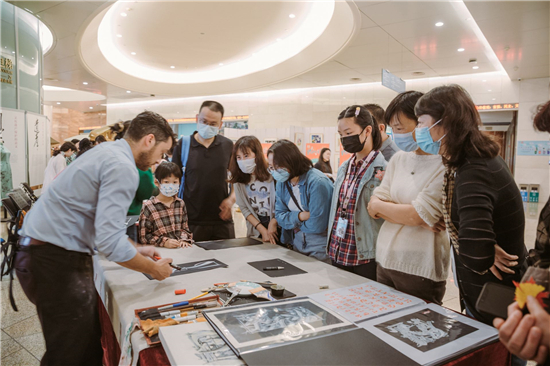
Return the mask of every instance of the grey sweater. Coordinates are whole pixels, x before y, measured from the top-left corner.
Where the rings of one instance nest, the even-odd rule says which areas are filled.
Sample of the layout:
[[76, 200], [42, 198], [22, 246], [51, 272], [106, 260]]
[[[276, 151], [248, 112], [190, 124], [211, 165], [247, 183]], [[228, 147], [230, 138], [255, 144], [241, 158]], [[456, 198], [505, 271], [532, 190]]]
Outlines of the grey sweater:
[[[249, 215], [253, 215], [255, 218], [259, 220], [256, 210], [252, 206], [249, 201], [247, 191], [246, 184], [240, 183], [235, 183], [234, 186], [236, 197], [236, 201], [246, 221], [247, 229], [247, 237], [257, 237], [261, 235], [259, 231], [254, 228], [250, 222], [246, 220]], [[270, 201], [269, 213], [270, 219], [274, 218], [275, 214], [275, 183], [273, 179], [274, 178], [270, 178]]]

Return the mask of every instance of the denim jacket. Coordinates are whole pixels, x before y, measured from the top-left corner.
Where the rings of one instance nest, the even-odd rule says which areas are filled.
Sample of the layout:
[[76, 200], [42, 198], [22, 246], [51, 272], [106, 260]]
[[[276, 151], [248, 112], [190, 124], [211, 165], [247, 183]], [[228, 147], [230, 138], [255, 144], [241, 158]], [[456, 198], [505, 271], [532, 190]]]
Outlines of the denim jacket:
[[[374, 219], [370, 217], [367, 208], [369, 202], [373, 193], [374, 189], [380, 185], [381, 180], [375, 176], [378, 171], [385, 170], [387, 163], [382, 153], [379, 153], [373, 162], [366, 171], [361, 180], [358, 188], [357, 199], [354, 212], [356, 245], [358, 254], [360, 259], [374, 259], [376, 251], [376, 242], [380, 228], [385, 221], [382, 219]], [[346, 175], [351, 158], [342, 164], [338, 171], [331, 205], [329, 222], [330, 228], [327, 238], [327, 254], [329, 251], [331, 233], [334, 220], [337, 220], [336, 214], [338, 206], [340, 190]]]
[[298, 218], [299, 212], [291, 211], [288, 207], [288, 203], [292, 199], [285, 182], [277, 182], [276, 195], [275, 216], [278, 223], [283, 229], [281, 241], [286, 244], [292, 244], [294, 229], [298, 229], [306, 234], [309, 233], [321, 234], [326, 232], [328, 227], [330, 211], [330, 206], [329, 202], [333, 192], [333, 185], [329, 178], [323, 173], [313, 167], [306, 173], [301, 175], [298, 183], [300, 192], [301, 208], [305, 211], [310, 212], [310, 219], [302, 223]]

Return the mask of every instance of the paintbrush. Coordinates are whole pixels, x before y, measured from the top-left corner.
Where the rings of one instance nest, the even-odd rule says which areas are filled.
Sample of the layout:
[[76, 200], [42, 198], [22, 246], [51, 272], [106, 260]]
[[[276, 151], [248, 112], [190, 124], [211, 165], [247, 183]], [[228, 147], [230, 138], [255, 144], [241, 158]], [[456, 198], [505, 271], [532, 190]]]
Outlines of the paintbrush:
[[[148, 309], [139, 313], [140, 319], [145, 320], [143, 319], [158, 318], [170, 315], [174, 315], [181, 312], [185, 310], [194, 310], [215, 307], [218, 305], [216, 301], [212, 300], [207, 302], [192, 304], [185, 302], [179, 303], [165, 307]], [[166, 310], [168, 309], [173, 309], [173, 310], [162, 312], [162, 310]]]

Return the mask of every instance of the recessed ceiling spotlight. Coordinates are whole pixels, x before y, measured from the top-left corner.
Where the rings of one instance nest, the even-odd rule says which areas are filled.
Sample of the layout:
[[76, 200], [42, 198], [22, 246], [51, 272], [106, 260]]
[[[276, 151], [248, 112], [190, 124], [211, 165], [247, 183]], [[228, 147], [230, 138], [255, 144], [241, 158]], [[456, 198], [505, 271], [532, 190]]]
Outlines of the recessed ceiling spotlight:
[[497, 98], [492, 98], [493, 101], [497, 100], [495, 99]]
[[434, 26], [440, 27], [444, 25], [444, 23], [442, 22], [438, 22], [434, 24], [436, 25]]
[[119, 14], [123, 17], [126, 17], [127, 15], [127, 14], [123, 12]]
[[425, 75], [425, 72], [417, 71], [418, 72], [413, 72], [412, 75], [417, 76], [421, 76]]
[[120, 34], [115, 35], [119, 38], [120, 38], [123, 36]]
[[136, 55], [136, 52], [131, 52], [131, 55]]
[[350, 78], [350, 81], [354, 81], [354, 82], [363, 80], [361, 78], [353, 77], [355, 78]]
[[483, 80], [481, 81], [486, 82], [488, 80]]
[[489, 89], [488, 92], [489, 92], [493, 91]]
[[295, 14], [289, 14], [289, 18], [295, 18]]
[[479, 69], [479, 66], [474, 66], [471, 68], [475, 70]]
[[125, 92], [129, 94], [132, 92], [128, 90], [128, 91]]
[[15, 54], [15, 51], [12, 51], [12, 54]]
[[170, 66], [171, 69], [175, 69], [175, 66]]
[[219, 63], [219, 66], [223, 66], [224, 64], [223, 63]]
[[55, 104], [59, 105], [62, 103], [58, 102]]
[[88, 82], [83, 82], [83, 85], [88, 85]]
[[466, 50], [464, 48], [460, 48], [456, 51], [460, 52], [464, 52]]
[[24, 55], [21, 55], [22, 58], [24, 58]]
[[89, 109], [93, 109], [93, 107], [89, 107]]

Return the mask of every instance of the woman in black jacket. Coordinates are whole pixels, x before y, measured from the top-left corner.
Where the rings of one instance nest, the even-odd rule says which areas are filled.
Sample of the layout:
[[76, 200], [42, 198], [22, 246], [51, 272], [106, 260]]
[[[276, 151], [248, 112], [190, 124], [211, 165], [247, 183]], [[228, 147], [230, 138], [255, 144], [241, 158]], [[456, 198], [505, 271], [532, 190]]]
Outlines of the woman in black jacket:
[[513, 281], [519, 282], [527, 267], [526, 263], [527, 253], [524, 243], [524, 231], [525, 221], [522, 199], [518, 188], [505, 162], [499, 155], [499, 146], [491, 138], [480, 131], [481, 120], [474, 103], [466, 91], [458, 85], [448, 85], [435, 88], [426, 94], [417, 102], [415, 110], [419, 123], [415, 132], [417, 142], [420, 148], [429, 153], [442, 155], [446, 170], [444, 181], [443, 196], [445, 223], [453, 249], [461, 301], [468, 314], [487, 324], [492, 324], [493, 317], [477, 312], [475, 306], [483, 285], [488, 282], [494, 282], [514, 288]]

